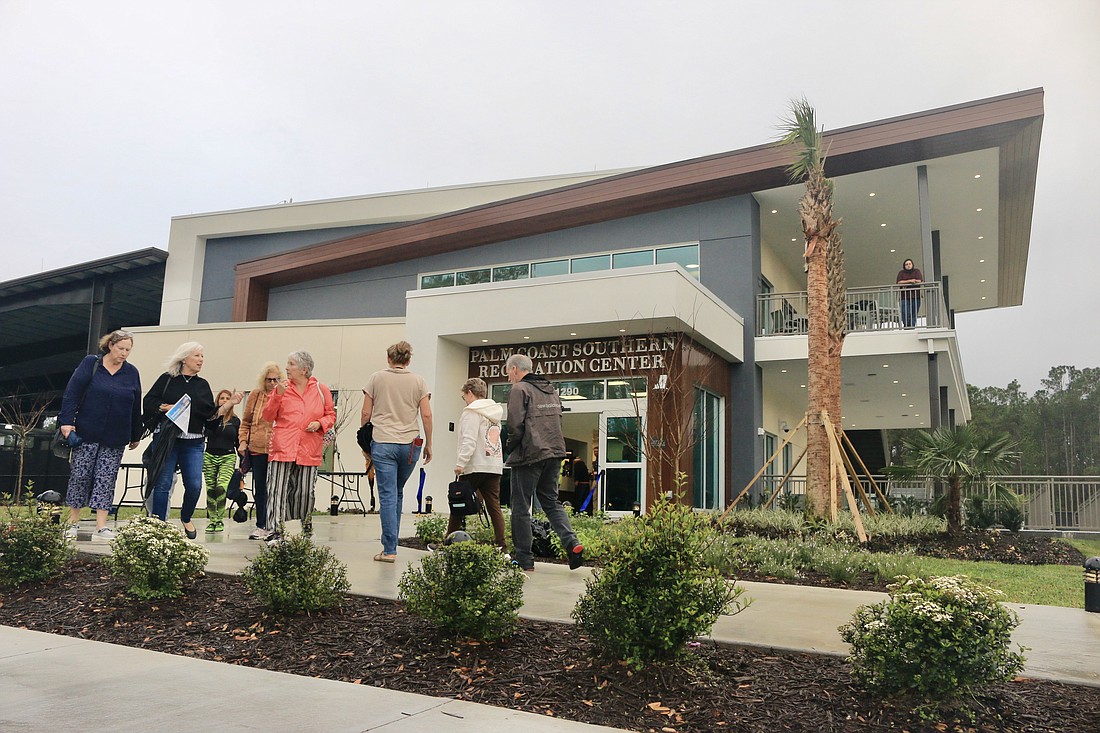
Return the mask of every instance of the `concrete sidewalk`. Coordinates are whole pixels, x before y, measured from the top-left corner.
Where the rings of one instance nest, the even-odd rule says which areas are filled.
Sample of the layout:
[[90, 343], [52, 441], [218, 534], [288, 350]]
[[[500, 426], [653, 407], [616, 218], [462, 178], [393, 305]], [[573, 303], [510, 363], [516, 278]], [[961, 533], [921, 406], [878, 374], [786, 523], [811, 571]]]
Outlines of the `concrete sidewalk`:
[[[69, 727], [78, 718], [106, 731], [207, 730], [214, 724], [241, 730], [367, 731], [383, 728], [400, 732], [437, 731], [442, 726], [454, 731], [510, 732], [522, 725], [528, 733], [600, 730], [602, 728], [510, 710], [324, 680], [306, 678], [70, 638], [0, 627], [0, 726], [1, 730], [34, 731]], [[720, 618], [711, 635], [718, 642], [842, 655], [848, 651], [837, 630], [859, 606], [885, 598], [881, 593], [741, 582], [754, 604], [740, 615]], [[1100, 686], [1100, 615], [1074, 608], [1010, 605], [1023, 619], [1013, 639], [1028, 647], [1025, 675]], [[374, 563], [381, 528], [375, 514], [314, 518], [314, 540], [331, 548], [346, 565], [354, 593], [396, 599], [398, 581], [405, 568], [426, 553], [400, 547], [396, 564]], [[571, 572], [564, 565], [542, 564], [525, 581], [523, 617], [571, 623], [570, 613], [591, 572], [586, 568]], [[251, 524], [230, 525], [222, 535], [204, 534], [203, 520], [196, 520], [200, 541], [211, 553], [208, 571], [237, 575], [260, 550], [260, 542], [246, 540]], [[82, 552], [109, 553], [109, 544], [89, 541], [90, 526], [82, 528], [77, 545]], [[404, 517], [403, 534], [411, 535], [414, 518]]]

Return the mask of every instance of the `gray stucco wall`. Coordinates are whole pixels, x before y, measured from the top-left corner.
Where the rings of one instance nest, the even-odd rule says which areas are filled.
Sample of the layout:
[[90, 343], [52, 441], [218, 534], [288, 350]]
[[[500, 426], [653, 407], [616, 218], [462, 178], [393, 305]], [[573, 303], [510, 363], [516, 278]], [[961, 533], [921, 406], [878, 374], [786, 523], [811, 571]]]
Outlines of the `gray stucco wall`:
[[[218, 323], [231, 321], [235, 281], [235, 266], [240, 262], [289, 251], [315, 244], [352, 236], [379, 228], [379, 226], [360, 226], [302, 231], [282, 232], [258, 235], [207, 239], [203, 269], [202, 293], [198, 319], [200, 323]], [[293, 317], [283, 317], [275, 320], [284, 320]]]

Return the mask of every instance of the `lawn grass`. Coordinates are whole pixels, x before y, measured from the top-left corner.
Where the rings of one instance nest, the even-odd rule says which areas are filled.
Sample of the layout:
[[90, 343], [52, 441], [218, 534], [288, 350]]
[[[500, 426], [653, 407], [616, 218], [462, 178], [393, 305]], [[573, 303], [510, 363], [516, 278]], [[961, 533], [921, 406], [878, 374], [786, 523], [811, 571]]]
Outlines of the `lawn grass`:
[[1087, 540], [1079, 539], [1074, 539], [1070, 540], [1063, 540], [1080, 551], [1086, 558], [1096, 557], [1100, 556], [1100, 539], [1091, 539]]
[[1058, 606], [1076, 608], [1084, 608], [1084, 598], [1082, 570], [1074, 566], [1054, 565], [1031, 566], [991, 562], [977, 562], [920, 557], [916, 561], [923, 576], [940, 576], [965, 575], [975, 580], [1005, 593], [1007, 602], [1021, 604]]

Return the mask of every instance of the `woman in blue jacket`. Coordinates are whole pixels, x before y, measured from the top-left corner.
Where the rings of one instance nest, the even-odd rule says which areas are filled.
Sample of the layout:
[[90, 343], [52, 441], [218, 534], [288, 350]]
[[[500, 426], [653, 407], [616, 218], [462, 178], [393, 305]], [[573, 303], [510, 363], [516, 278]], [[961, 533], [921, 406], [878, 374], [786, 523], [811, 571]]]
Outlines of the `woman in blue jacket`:
[[74, 429], [82, 441], [72, 452], [66, 503], [70, 508], [69, 536], [75, 538], [80, 508], [89, 507], [95, 511], [96, 527], [93, 539], [110, 540], [115, 535], [106, 525], [108, 514], [112, 506], [117, 475], [125, 447], [136, 448], [143, 430], [141, 415], [141, 388], [138, 370], [127, 361], [133, 345], [133, 334], [117, 329], [99, 340], [99, 354], [86, 356], [74, 372], [66, 387], [58, 420], [62, 434], [67, 440]]

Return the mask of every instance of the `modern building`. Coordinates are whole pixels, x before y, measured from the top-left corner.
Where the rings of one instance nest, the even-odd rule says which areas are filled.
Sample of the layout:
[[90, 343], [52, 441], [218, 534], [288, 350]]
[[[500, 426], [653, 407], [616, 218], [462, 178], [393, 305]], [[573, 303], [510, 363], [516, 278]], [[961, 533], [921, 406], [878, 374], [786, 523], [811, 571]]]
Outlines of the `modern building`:
[[[353, 446], [362, 386], [371, 372], [385, 366], [385, 346], [404, 337], [415, 346], [412, 368], [425, 376], [434, 394], [436, 460], [425, 468], [427, 492], [441, 497], [451, 476], [460, 385], [470, 375], [485, 377], [501, 401], [507, 390], [501, 367], [508, 354], [523, 351], [560, 390], [570, 448], [607, 471], [598, 501], [615, 512], [646, 505], [675, 479], [655, 476], [646, 454], [669, 447], [676, 429], [690, 431], [680, 463], [695, 506], [721, 508], [750, 481], [806, 411], [805, 279], [798, 202], [804, 188], [786, 178], [791, 150], [766, 145], [638, 170], [399, 192], [173, 218], [159, 327], [141, 329], [132, 359], [150, 379], [178, 343], [194, 339], [206, 345], [205, 376], [217, 387], [250, 388], [262, 362], [302, 348], [315, 354], [317, 376], [339, 392], [340, 430], [337, 470], [362, 471], [363, 459]], [[843, 424], [874, 471], [884, 465], [883, 430], [967, 421], [969, 410], [954, 315], [1022, 303], [1043, 113], [1043, 91], [1037, 89], [831, 131], [824, 135], [846, 260], [850, 330], [843, 353]], [[916, 327], [901, 326], [895, 275], [907, 257], [926, 275]], [[767, 471], [780, 475], [791, 468], [805, 441], [798, 436]], [[672, 413], [662, 407], [675, 393], [681, 403]]]

